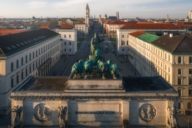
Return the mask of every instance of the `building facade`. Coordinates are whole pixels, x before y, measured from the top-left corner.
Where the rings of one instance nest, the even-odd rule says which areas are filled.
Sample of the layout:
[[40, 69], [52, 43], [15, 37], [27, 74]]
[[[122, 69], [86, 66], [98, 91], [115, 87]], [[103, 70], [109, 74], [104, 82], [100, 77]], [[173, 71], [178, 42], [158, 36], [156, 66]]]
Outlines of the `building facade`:
[[72, 26], [71, 28], [66, 26], [67, 25], [63, 26], [60, 28], [55, 30], [56, 32], [60, 34], [61, 38], [61, 54], [64, 55], [72, 55], [76, 54], [77, 50], [77, 30], [75, 30]]
[[5, 36], [0, 37], [0, 42], [1, 40], [0, 47], [0, 105], [2, 108], [6, 108], [9, 104], [9, 100], [8, 99], [11, 92], [16, 89], [20, 87], [30, 80], [33, 76], [43, 76], [47, 74], [49, 70], [57, 61], [60, 57], [60, 38], [59, 34], [56, 33], [49, 30], [41, 29], [42, 30], [37, 30], [20, 33], [11, 35]]
[[180, 99], [179, 97], [178, 104], [178, 112], [182, 114], [191, 115], [192, 113], [192, 57], [192, 51], [190, 47], [191, 47], [192, 37], [191, 37], [187, 35], [173, 36], [172, 34], [159, 37], [159, 36], [147, 33], [141, 32], [134, 32], [129, 35], [128, 42], [129, 42], [128, 46], [126, 46], [128, 49], [128, 53], [130, 62], [133, 64], [142, 76], [160, 76], [163, 78], [175, 88], [178, 92]]
[[116, 39], [117, 37], [117, 30], [124, 26], [126, 23], [126, 22], [118, 20], [114, 21], [107, 21], [103, 24], [105, 31], [107, 35], [110, 39]]
[[190, 22], [192, 22], [192, 11], [191, 9], [188, 13], [187, 17]]

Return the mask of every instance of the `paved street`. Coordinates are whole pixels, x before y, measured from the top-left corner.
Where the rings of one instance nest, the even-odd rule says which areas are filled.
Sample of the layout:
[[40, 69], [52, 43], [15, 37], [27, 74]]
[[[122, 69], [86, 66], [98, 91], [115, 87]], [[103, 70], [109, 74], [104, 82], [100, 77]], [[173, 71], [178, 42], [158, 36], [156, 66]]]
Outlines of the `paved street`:
[[111, 41], [107, 40], [106, 40], [102, 43], [102, 47], [105, 49], [103, 49], [103, 53], [105, 58], [105, 60], [111, 60], [112, 62], [117, 64], [120, 71], [120, 75], [123, 77], [138, 76], [139, 76], [139, 74], [135, 68], [129, 61], [128, 59], [121, 56], [118, 56], [116, 53], [116, 49], [112, 43]]
[[78, 60], [87, 58], [89, 54], [89, 43], [90, 39], [89, 39], [87, 40], [86, 40], [82, 42], [81, 41], [81, 45], [80, 48], [79, 48], [77, 53], [74, 55], [69, 56], [65, 55], [66, 56], [61, 56], [61, 58], [58, 63], [54, 66], [49, 74], [49, 75], [58, 76], [69, 76], [70, 74], [71, 69], [73, 64], [78, 61]]
[[90, 52], [90, 44], [89, 44], [92, 37], [93, 37], [94, 33], [99, 31], [99, 29], [96, 24], [95, 26], [94, 24], [93, 28], [88, 36], [85, 40], [81, 42], [80, 47], [78, 49], [77, 53], [74, 55], [68, 56], [66, 55], [61, 57], [60, 61], [54, 66], [49, 74], [49, 75], [58, 76], [69, 76], [71, 71], [71, 69], [74, 63], [81, 59], [86, 59], [88, 56]]
[[[54, 66], [49, 74], [49, 75], [58, 76], [69, 76], [71, 71], [72, 65], [76, 62], [81, 59], [86, 59], [88, 56], [90, 52], [90, 41], [94, 34], [95, 32], [100, 33], [101, 29], [96, 22], [91, 32], [87, 38], [86, 40], [82, 41], [77, 53], [74, 55], [68, 56], [66, 55], [61, 57], [60, 61]], [[112, 44], [113, 43], [106, 38], [104, 42], [102, 42], [103, 54], [103, 55], [105, 58], [105, 60], [112, 60], [112, 62], [117, 64], [119, 68], [121, 77], [122, 76], [137, 76], [139, 75], [137, 71], [135, 69], [133, 65], [131, 65], [129, 61], [124, 59], [124, 58], [117, 56], [115, 52], [116, 50]], [[107, 49], [107, 50], [105, 49], [106, 47]], [[122, 61], [123, 59], [123, 63]]]

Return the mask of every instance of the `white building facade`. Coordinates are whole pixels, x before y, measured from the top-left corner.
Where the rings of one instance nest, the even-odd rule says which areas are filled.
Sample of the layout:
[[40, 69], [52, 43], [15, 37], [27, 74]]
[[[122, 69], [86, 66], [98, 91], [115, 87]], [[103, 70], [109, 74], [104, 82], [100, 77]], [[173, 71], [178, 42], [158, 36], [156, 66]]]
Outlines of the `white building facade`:
[[[41, 29], [43, 30], [38, 30], [21, 33], [9, 36], [1, 37], [0, 38], [1, 41], [5, 41], [6, 45], [1, 44], [4, 42], [1, 42], [0, 49], [0, 103], [0, 107], [5, 108], [9, 105], [9, 96], [12, 91], [20, 87], [30, 80], [32, 77], [37, 76], [42, 76], [46, 75], [52, 66], [57, 62], [60, 57], [60, 38], [59, 34], [56, 33], [49, 30]], [[13, 39], [15, 40], [10, 40]]]
[[56, 29], [56, 32], [60, 34], [61, 38], [61, 54], [64, 55], [72, 55], [76, 54], [77, 50], [77, 30], [76, 30], [72, 28], [73, 29]]

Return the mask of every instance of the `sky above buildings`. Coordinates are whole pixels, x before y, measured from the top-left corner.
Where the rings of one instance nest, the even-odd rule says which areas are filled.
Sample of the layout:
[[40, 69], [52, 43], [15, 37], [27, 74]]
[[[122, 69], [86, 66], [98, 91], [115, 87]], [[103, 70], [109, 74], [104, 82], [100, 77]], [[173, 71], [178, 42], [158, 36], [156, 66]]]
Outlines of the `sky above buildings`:
[[104, 15], [104, 14], [111, 15], [115, 15], [118, 10], [121, 18], [126, 17], [132, 18], [136, 17], [149, 18], [164, 18], [168, 15], [172, 18], [185, 18], [189, 10], [192, 10], [192, 0], [0, 0], [0, 17], [33, 17], [31, 16], [40, 17], [84, 17], [85, 15], [85, 9], [86, 3], [88, 3], [90, 7], [92, 17], [93, 16], [98, 16], [99, 14]]

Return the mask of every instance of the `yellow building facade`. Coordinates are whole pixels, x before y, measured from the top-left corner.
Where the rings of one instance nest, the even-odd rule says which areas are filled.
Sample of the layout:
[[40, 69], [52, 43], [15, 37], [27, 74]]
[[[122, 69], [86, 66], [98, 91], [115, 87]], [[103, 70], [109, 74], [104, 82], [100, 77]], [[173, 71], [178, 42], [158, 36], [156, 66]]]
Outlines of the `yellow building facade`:
[[[143, 76], [161, 76], [177, 90], [180, 97], [177, 104], [178, 110], [179, 113], [184, 114], [191, 115], [192, 113], [192, 53], [192, 48], [190, 52], [190, 43], [192, 42], [192, 38], [188, 36], [174, 36], [170, 34], [165, 36], [159, 37], [155, 35], [143, 33], [139, 32], [141, 33], [134, 33], [129, 35], [128, 40], [128, 44], [127, 46], [129, 50], [128, 56], [129, 54], [130, 61], [136, 68], [140, 73]], [[148, 36], [149, 41], [144, 37]], [[152, 40], [149, 39], [151, 38]]]

